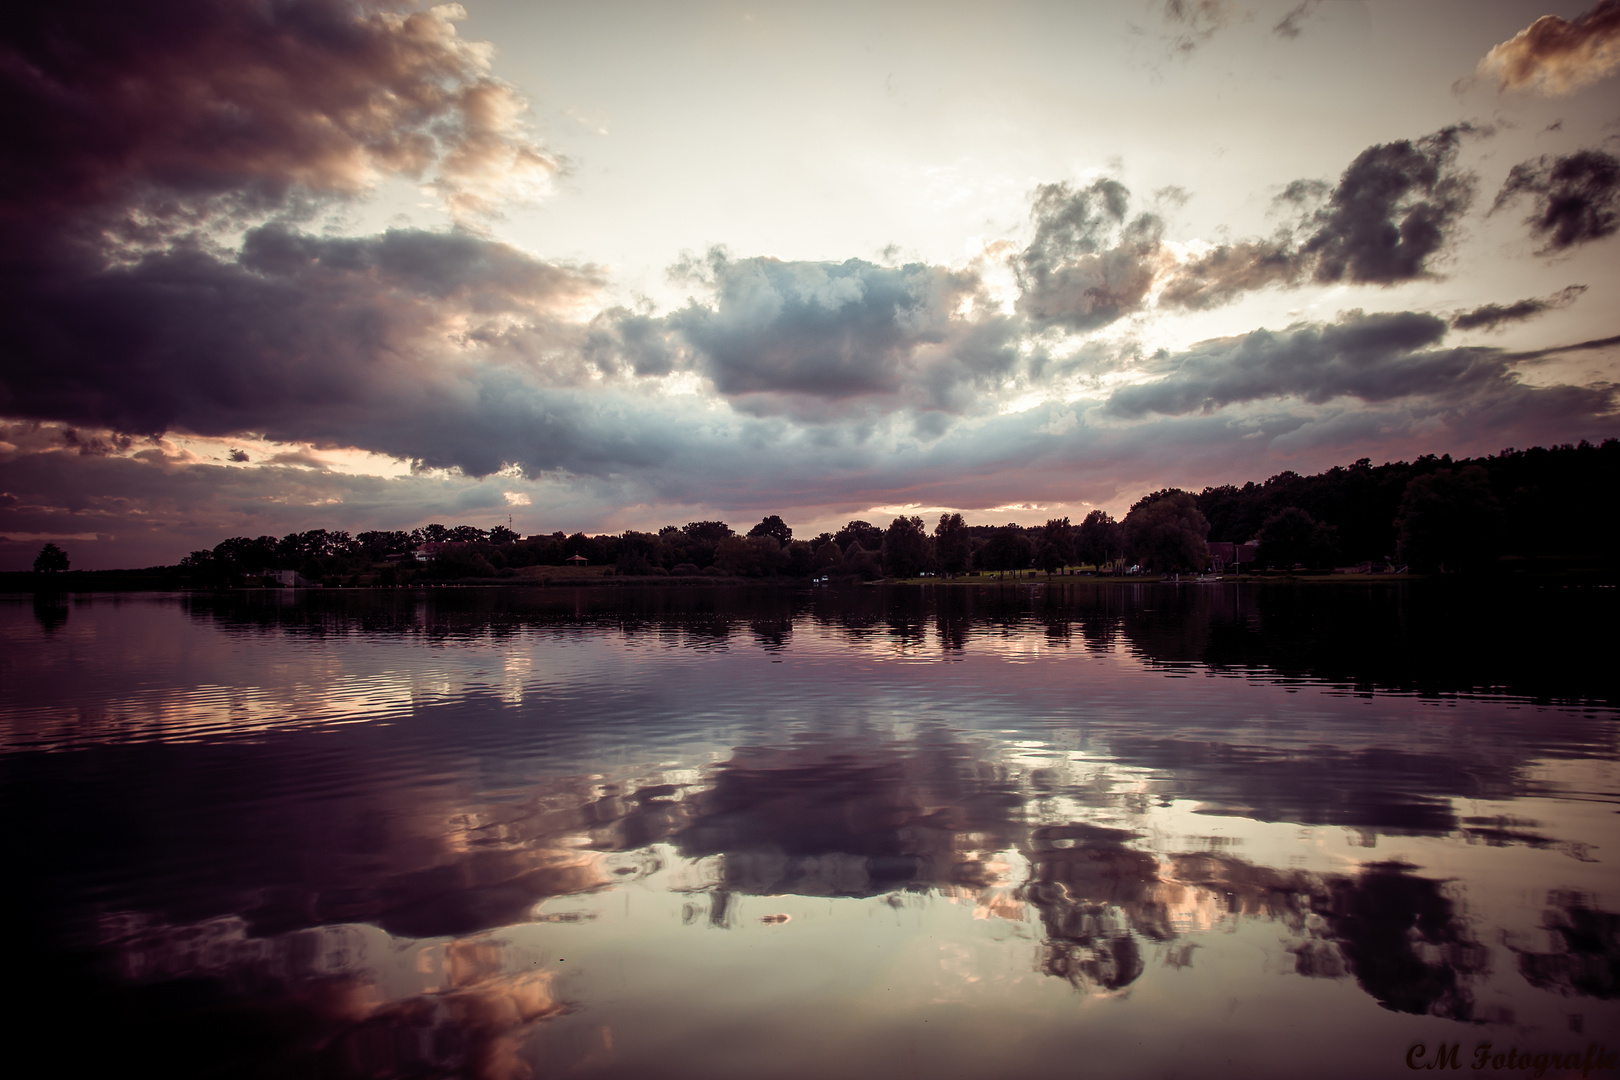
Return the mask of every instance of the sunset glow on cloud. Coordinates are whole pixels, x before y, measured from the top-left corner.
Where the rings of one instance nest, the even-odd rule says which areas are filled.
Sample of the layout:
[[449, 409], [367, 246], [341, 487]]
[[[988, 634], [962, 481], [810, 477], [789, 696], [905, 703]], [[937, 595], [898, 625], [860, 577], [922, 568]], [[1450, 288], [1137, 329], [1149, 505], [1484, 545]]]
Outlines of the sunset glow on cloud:
[[605, 5], [179, 1], [134, 5], [86, 0], [20, 10], [0, 34], [0, 251], [6, 345], [0, 372], [0, 561], [22, 569], [44, 538], [72, 538], [77, 567], [159, 564], [226, 537], [307, 529], [409, 528], [431, 520], [599, 532], [779, 513], [804, 535], [886, 506], [959, 509], [976, 523], [1122, 509], [1142, 493], [1429, 453], [1471, 454], [1620, 434], [1616, 394], [1620, 297], [1620, 111], [1613, 108], [1620, 6], [1553, 12], [1526, 4], [1164, 4], [1003, 8]]

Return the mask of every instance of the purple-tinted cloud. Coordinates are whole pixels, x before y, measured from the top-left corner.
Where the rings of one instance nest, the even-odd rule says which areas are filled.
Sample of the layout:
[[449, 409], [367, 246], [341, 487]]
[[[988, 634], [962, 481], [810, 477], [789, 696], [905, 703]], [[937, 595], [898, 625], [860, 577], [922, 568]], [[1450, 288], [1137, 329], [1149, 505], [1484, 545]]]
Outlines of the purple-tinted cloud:
[[1037, 324], [1056, 325], [1075, 332], [1104, 326], [1142, 307], [1160, 269], [1169, 262], [1162, 245], [1163, 221], [1152, 212], [1131, 213], [1129, 190], [1117, 180], [1102, 179], [1078, 190], [1064, 183], [1045, 185], [1035, 191], [1032, 212], [1036, 235], [1014, 262], [1022, 292], [1018, 309]]
[[1450, 321], [1451, 328], [1460, 330], [1483, 329], [1494, 330], [1507, 323], [1528, 320], [1549, 311], [1564, 308], [1575, 302], [1589, 288], [1585, 285], [1572, 285], [1549, 297], [1524, 299], [1508, 305], [1488, 304], [1454, 315]]
[[794, 400], [883, 399], [891, 405], [960, 412], [970, 408], [977, 391], [1009, 374], [1018, 363], [1016, 323], [992, 311], [977, 274], [918, 264], [887, 268], [855, 259], [840, 263], [784, 262], [768, 258], [734, 259], [717, 250], [702, 264], [701, 279], [712, 293], [712, 305], [694, 302], [668, 317], [665, 325], [692, 349], [692, 367], [711, 380], [717, 391], [748, 411], [764, 413], [791, 411]]
[[560, 162], [528, 138], [521, 126], [522, 102], [513, 89], [488, 72], [486, 52], [456, 36], [453, 5], [423, 11], [391, 3], [308, 0], [259, 5], [222, 0], [169, 0], [161, 4], [130, 4], [112, 0], [69, 0], [63, 3], [28, 5], [8, 14], [0, 58], [0, 136], [9, 157], [0, 186], [8, 226], [56, 225], [93, 209], [97, 227], [116, 226], [131, 243], [151, 242], [153, 234], [194, 225], [203, 213], [278, 207], [299, 194], [355, 195], [386, 173], [421, 178], [438, 187], [458, 214], [488, 211], [502, 184], [556, 172]]
[[[1289, 184], [1274, 202], [1298, 220], [1268, 237], [1233, 241], [1171, 268], [1159, 242], [1163, 227], [1153, 215], [1141, 214], [1125, 236], [1128, 193], [1109, 180], [1070, 197], [1065, 208], [1076, 223], [1057, 235], [1080, 255], [1064, 262], [1050, 257], [1033, 263], [1041, 271], [1051, 264], [1089, 268], [1102, 287], [1084, 279], [1064, 293], [1046, 286], [1046, 279], [1033, 273], [1025, 285], [1026, 301], [1034, 311], [1045, 293], [1074, 297], [1059, 311], [1078, 311], [1086, 321], [1069, 319], [1076, 328], [1102, 324], [1142, 304], [1157, 272], [1163, 274], [1159, 302], [1163, 307], [1202, 310], [1228, 303], [1245, 293], [1272, 286], [1292, 287], [1308, 282], [1392, 285], [1433, 275], [1474, 195], [1474, 177], [1456, 166], [1459, 141], [1477, 129], [1460, 124], [1416, 140], [1400, 140], [1367, 148], [1350, 163], [1335, 185], [1303, 179]], [[1099, 242], [1103, 227], [1112, 224], [1123, 236], [1109, 246]], [[1101, 185], [1107, 185], [1108, 202], [1100, 198]]]
[[1546, 156], [1514, 166], [1493, 204], [1493, 212], [1527, 194], [1533, 199], [1534, 211], [1526, 220], [1532, 234], [1545, 242], [1541, 254], [1554, 253], [1614, 234], [1620, 227], [1620, 159], [1600, 150], [1584, 150], [1565, 156]]
[[[80, 275], [65, 271], [11, 282], [11, 362], [0, 375], [0, 409], [14, 416], [61, 420], [142, 434], [178, 429], [208, 435], [255, 433], [271, 438], [367, 447], [482, 473], [501, 468], [501, 459], [433, 446], [437, 418], [512, 380], [536, 387], [578, 385], [583, 365], [555, 311], [590, 293], [596, 283], [588, 272], [541, 263], [507, 246], [465, 235], [399, 231], [357, 240], [318, 238], [272, 225], [249, 232], [238, 259], [185, 248], [149, 255], [133, 264]], [[413, 419], [429, 426], [412, 431], [399, 425]]]
[[[0, 532], [14, 536], [112, 536], [165, 562], [228, 534], [415, 525], [424, 518], [504, 517], [512, 484], [554, 516], [531, 527], [647, 526], [622, 506], [692, 507], [691, 515], [836, 514], [905, 502], [963, 507], [1111, 500], [1146, 486], [1211, 482], [1334, 460], [1360, 441], [1412, 450], [1611, 433], [1613, 395], [1601, 388], [1521, 386], [1499, 350], [1447, 348], [1439, 318], [1400, 312], [1255, 333], [1139, 364], [1110, 344], [1059, 342], [1143, 312], [1160, 286], [1165, 309], [1211, 307], [1254, 289], [1337, 281], [1387, 285], [1434, 274], [1472, 190], [1454, 158], [1463, 129], [1368, 148], [1335, 183], [1296, 182], [1281, 197], [1293, 224], [1179, 267], [1163, 241], [1165, 222], [1113, 179], [1036, 190], [1031, 243], [1011, 259], [1021, 293], [1008, 315], [977, 269], [731, 256], [718, 251], [683, 266], [694, 297], [674, 312], [594, 310], [608, 284], [600, 268], [545, 261], [476, 231], [502, 194], [561, 167], [522, 127], [522, 101], [488, 70], [487, 53], [456, 37], [449, 8], [312, 0], [268, 4], [178, 0], [156, 6], [90, 2], [28, 7], [10, 18], [0, 50], [0, 131], [11, 167], [0, 174], [0, 321], [6, 332], [0, 419]], [[462, 225], [448, 232], [401, 229], [355, 238], [319, 234], [312, 220], [391, 175], [434, 187]], [[1064, 387], [1085, 364], [1155, 379], [1099, 398], [1004, 411]], [[408, 477], [348, 477], [305, 449], [361, 448], [413, 462]], [[176, 450], [172, 432], [221, 439], [208, 462]], [[1518, 317], [1549, 299], [1466, 313], [1471, 326]], [[1188, 27], [1231, 15], [1223, 5], [1180, 5]], [[231, 451], [251, 438], [284, 446]]]
[[1614, 412], [1617, 392], [1613, 386], [1533, 389], [1519, 383], [1511, 370], [1512, 359], [1500, 350], [1476, 347], [1439, 348], [1448, 328], [1445, 321], [1433, 315], [1408, 312], [1367, 315], [1355, 311], [1332, 325], [1301, 324], [1280, 332], [1260, 330], [1238, 337], [1206, 342], [1157, 364], [1166, 374], [1153, 381], [1122, 388], [1109, 397], [1106, 409], [1113, 415], [1130, 418], [1153, 414], [1172, 416], [1214, 411], [1233, 404], [1294, 397], [1315, 405], [1346, 397], [1372, 404], [1409, 399], [1461, 410], [1484, 405], [1499, 410], [1507, 400], [1537, 406], [1556, 398], [1574, 420], [1591, 422]]

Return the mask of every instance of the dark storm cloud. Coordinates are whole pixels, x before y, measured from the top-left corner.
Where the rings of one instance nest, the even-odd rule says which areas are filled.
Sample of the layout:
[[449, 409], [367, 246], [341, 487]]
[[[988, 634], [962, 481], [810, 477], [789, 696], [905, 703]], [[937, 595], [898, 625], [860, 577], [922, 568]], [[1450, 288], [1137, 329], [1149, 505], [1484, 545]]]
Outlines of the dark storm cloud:
[[1460, 138], [1476, 129], [1461, 124], [1414, 141], [1404, 140], [1367, 148], [1350, 164], [1315, 217], [1315, 232], [1302, 244], [1301, 255], [1315, 261], [1313, 276], [1316, 281], [1391, 284], [1428, 275], [1428, 263], [1449, 241], [1453, 227], [1472, 201], [1474, 180], [1454, 166]]
[[[463, 223], [487, 211], [512, 182], [550, 175], [558, 163], [521, 130], [521, 101], [487, 70], [486, 53], [456, 38], [449, 12], [313, 0], [262, 3], [39, 4], [10, 17], [0, 55], [0, 130], [9, 168], [0, 171], [0, 415], [23, 420], [0, 431], [0, 524], [17, 535], [139, 534], [156, 563], [232, 534], [421, 523], [420, 508], [505, 513], [504, 486], [532, 484], [536, 506], [579, 508], [554, 526], [592, 527], [629, 507], [692, 505], [752, 519], [800, 506], [863, 510], [899, 501], [972, 507], [1035, 499], [1107, 498], [1201, 468], [1212, 481], [1274, 472], [1292, 453], [1406, 436], [1456, 447], [1470, 439], [1602, 433], [1587, 390], [1517, 388], [1488, 350], [1444, 350], [1423, 316], [1367, 317], [1355, 326], [1288, 329], [1285, 345], [1204, 346], [1172, 362], [1170, 396], [1100, 411], [1078, 402], [1000, 414], [1009, 387], [1036, 392], [1104, 362], [1085, 350], [1052, 360], [1029, 329], [1093, 330], [1140, 311], [1169, 273], [1168, 303], [1207, 307], [1253, 287], [1302, 283], [1337, 258], [1336, 280], [1385, 282], [1423, 273], [1448, 234], [1456, 174], [1440, 137], [1369, 149], [1337, 185], [1291, 184], [1282, 201], [1299, 222], [1271, 240], [1232, 245], [1176, 278], [1158, 213], [1134, 208], [1117, 180], [1038, 190], [1032, 243], [1012, 260], [1022, 289], [1017, 316], [1004, 315], [975, 270], [712, 256], [688, 266], [701, 295], [672, 314], [614, 309], [583, 320], [605, 283], [596, 268], [552, 264], [470, 231], [397, 230], [352, 239], [318, 234], [311, 220], [390, 175], [432, 184]], [[407, 478], [348, 477], [306, 449], [363, 448], [416, 463]], [[204, 462], [160, 438], [174, 431], [223, 439]], [[1170, 415], [1193, 397], [1234, 403], [1218, 415]], [[1279, 355], [1308, 348], [1327, 368], [1316, 376]], [[679, 393], [697, 375], [722, 398]], [[252, 436], [284, 446], [232, 454]], [[1377, 409], [1333, 400], [1363, 391]]]
[[1163, 286], [1157, 301], [1163, 307], [1202, 310], [1228, 303], [1248, 292], [1272, 286], [1293, 287], [1305, 282], [1391, 285], [1433, 275], [1433, 263], [1445, 252], [1474, 196], [1474, 178], [1455, 164], [1463, 136], [1488, 133], [1463, 123], [1415, 140], [1401, 140], [1367, 148], [1350, 163], [1335, 185], [1309, 179], [1292, 181], [1274, 200], [1274, 209], [1291, 219], [1270, 237], [1230, 241], [1177, 266], [1163, 243], [1164, 221], [1151, 211], [1133, 209], [1130, 191], [1116, 179], [1102, 179], [1080, 189], [1059, 183], [1037, 188], [1031, 212], [1036, 235], [1012, 263], [1022, 291], [1018, 310], [1035, 324], [1084, 333], [1143, 310], [1156, 284]]
[[458, 8], [311, 0], [262, 5], [212, 0], [177, 0], [157, 6], [88, 2], [32, 6], [9, 19], [0, 57], [0, 129], [12, 167], [0, 174], [0, 313], [7, 331], [7, 364], [0, 371], [0, 413], [149, 435], [174, 430], [364, 448], [481, 475], [520, 460], [527, 468], [609, 468], [656, 453], [569, 389], [588, 375], [570, 313], [601, 284], [591, 269], [555, 266], [471, 233], [400, 230], [352, 240], [313, 236], [288, 224], [394, 174], [431, 183], [459, 219], [484, 214], [514, 185], [548, 176], [558, 165], [521, 128], [522, 100], [488, 71], [488, 50], [456, 37]]
[[1615, 234], [1620, 227], [1620, 159], [1600, 150], [1583, 150], [1567, 156], [1546, 156], [1514, 166], [1492, 205], [1495, 211], [1527, 194], [1533, 199], [1534, 211], [1526, 220], [1532, 234], [1545, 242], [1540, 254], [1548, 254]]
[[1034, 239], [1013, 262], [1022, 292], [1018, 309], [1038, 324], [1053, 324], [1078, 332], [1098, 328], [1140, 309], [1167, 257], [1162, 246], [1163, 222], [1155, 213], [1141, 212], [1132, 216], [1129, 190], [1116, 179], [1101, 179], [1081, 189], [1063, 183], [1044, 185], [1035, 191], [1031, 215], [1035, 225]]
[[1460, 330], [1481, 329], [1495, 329], [1504, 324], [1533, 318], [1547, 311], [1567, 307], [1588, 290], [1586, 285], [1571, 285], [1550, 297], [1524, 299], [1509, 305], [1488, 304], [1453, 316], [1450, 323], [1452, 328]]
[[133, 208], [142, 215], [123, 222], [133, 233], [187, 224], [213, 200], [255, 208], [280, 204], [296, 192], [357, 194], [382, 172], [432, 179], [458, 212], [489, 210], [493, 185], [521, 175], [555, 171], [559, 163], [526, 138], [518, 122], [522, 105], [512, 88], [489, 74], [484, 53], [455, 35], [453, 6], [421, 12], [399, 4], [310, 0], [257, 4], [215, 0], [173, 0], [157, 5], [104, 0], [70, 0], [62, 3], [28, 5], [8, 13], [0, 60], [0, 137], [9, 161], [0, 188], [11, 224], [51, 223], [94, 207], [98, 224]]
[[1542, 16], [1513, 38], [1492, 48], [1479, 65], [1480, 74], [1496, 77], [1504, 91], [1531, 87], [1553, 94], [1565, 94], [1603, 78], [1620, 65], [1620, 0], [1605, 0], [1570, 21], [1555, 15]]
[[[692, 368], [711, 380], [718, 391], [753, 412], [795, 411], [793, 399], [829, 402], [885, 397], [924, 408], [960, 411], [971, 406], [973, 390], [1001, 380], [1018, 364], [1016, 324], [990, 309], [977, 274], [921, 264], [887, 267], [855, 259], [844, 262], [785, 262], [768, 258], [734, 259], [716, 250], [686, 270], [712, 292], [712, 304], [693, 302], [666, 318], [664, 325], [690, 347]], [[642, 345], [632, 355], [646, 355]]]
[[1559, 394], [1563, 406], [1591, 418], [1614, 410], [1614, 387], [1530, 389], [1519, 384], [1511, 371], [1512, 360], [1499, 349], [1440, 347], [1448, 326], [1437, 316], [1408, 312], [1366, 315], [1356, 311], [1329, 325], [1300, 324], [1280, 332], [1260, 330], [1243, 336], [1206, 342], [1154, 365], [1167, 373], [1156, 381], [1118, 389], [1107, 402], [1106, 412], [1122, 417], [1210, 412], [1232, 404], [1295, 397], [1316, 405], [1347, 397], [1374, 404], [1406, 399], [1427, 400], [1453, 409], [1500, 408], [1508, 400], [1540, 406]]
[[[68, 421], [145, 434], [181, 429], [212, 436], [254, 431], [272, 438], [350, 444], [477, 472], [498, 470], [504, 462], [450, 448], [479, 441], [473, 431], [451, 436], [448, 416], [485, 408], [500, 413], [497, 388], [519, 383], [527, 390], [579, 382], [581, 364], [551, 312], [590, 292], [595, 283], [587, 273], [538, 262], [507, 246], [465, 235], [399, 231], [357, 240], [318, 238], [273, 225], [249, 232], [238, 260], [181, 247], [96, 273], [43, 275], [12, 283], [10, 362], [0, 373], [0, 410], [15, 416]], [[387, 433], [411, 416], [418, 426]]]

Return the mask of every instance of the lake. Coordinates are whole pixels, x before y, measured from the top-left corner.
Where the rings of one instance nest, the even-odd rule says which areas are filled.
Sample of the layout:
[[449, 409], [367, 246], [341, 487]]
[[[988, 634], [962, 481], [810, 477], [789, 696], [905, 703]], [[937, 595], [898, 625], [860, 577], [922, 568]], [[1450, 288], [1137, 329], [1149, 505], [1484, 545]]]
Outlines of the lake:
[[0, 793], [6, 814], [13, 1043], [43, 1047], [54, 1072], [240, 1077], [1369, 1077], [1455, 1064], [1475, 1075], [1620, 1076], [1620, 673], [1615, 662], [1616, 589], [1467, 583], [1050, 585], [828, 589], [556, 588], [0, 597]]

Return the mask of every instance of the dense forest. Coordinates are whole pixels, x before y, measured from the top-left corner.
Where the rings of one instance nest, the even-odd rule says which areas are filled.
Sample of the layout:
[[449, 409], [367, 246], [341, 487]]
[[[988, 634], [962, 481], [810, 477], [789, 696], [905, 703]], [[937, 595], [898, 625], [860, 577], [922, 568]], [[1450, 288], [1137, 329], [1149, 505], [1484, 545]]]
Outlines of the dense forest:
[[[1210, 524], [1209, 539], [1241, 542], [1260, 538], [1267, 522], [1287, 508], [1299, 509], [1326, 528], [1326, 556], [1347, 562], [1398, 559], [1437, 568], [1441, 554], [1430, 549], [1436, 540], [1449, 544], [1466, 562], [1492, 558], [1613, 560], [1620, 531], [1620, 510], [1614, 499], [1620, 491], [1620, 440], [1610, 439], [1597, 446], [1589, 443], [1503, 452], [1489, 457], [1452, 460], [1449, 455], [1374, 466], [1366, 459], [1309, 477], [1285, 471], [1261, 483], [1207, 488], [1197, 496], [1198, 508]], [[1432, 519], [1439, 515], [1459, 515], [1446, 527]]]
[[[901, 578], [1039, 569], [1049, 572], [1189, 572], [1209, 569], [1217, 551], [1240, 551], [1238, 569], [1290, 573], [1346, 569], [1480, 574], [1530, 570], [1615, 569], [1620, 560], [1620, 514], [1613, 494], [1620, 491], [1620, 439], [1452, 460], [1448, 455], [1373, 466], [1367, 458], [1308, 477], [1286, 471], [1259, 483], [1209, 487], [1198, 493], [1168, 489], [1145, 495], [1120, 522], [1097, 510], [1076, 525], [1064, 517], [1038, 525], [969, 526], [959, 514], [942, 514], [932, 529], [918, 516], [898, 516], [885, 527], [859, 520], [812, 538], [797, 538], [779, 515], [768, 515], [744, 534], [717, 520], [607, 536], [558, 532], [522, 537], [510, 529], [433, 524], [411, 531], [307, 531], [279, 537], [235, 537], [191, 554], [177, 566], [140, 572], [171, 585], [218, 587], [273, 583], [277, 572], [293, 571], [303, 581], [333, 586], [392, 585], [451, 580], [531, 578], [568, 565], [609, 568], [618, 576], [680, 578]], [[60, 581], [70, 566], [65, 551], [47, 543], [35, 564], [36, 574]]]

